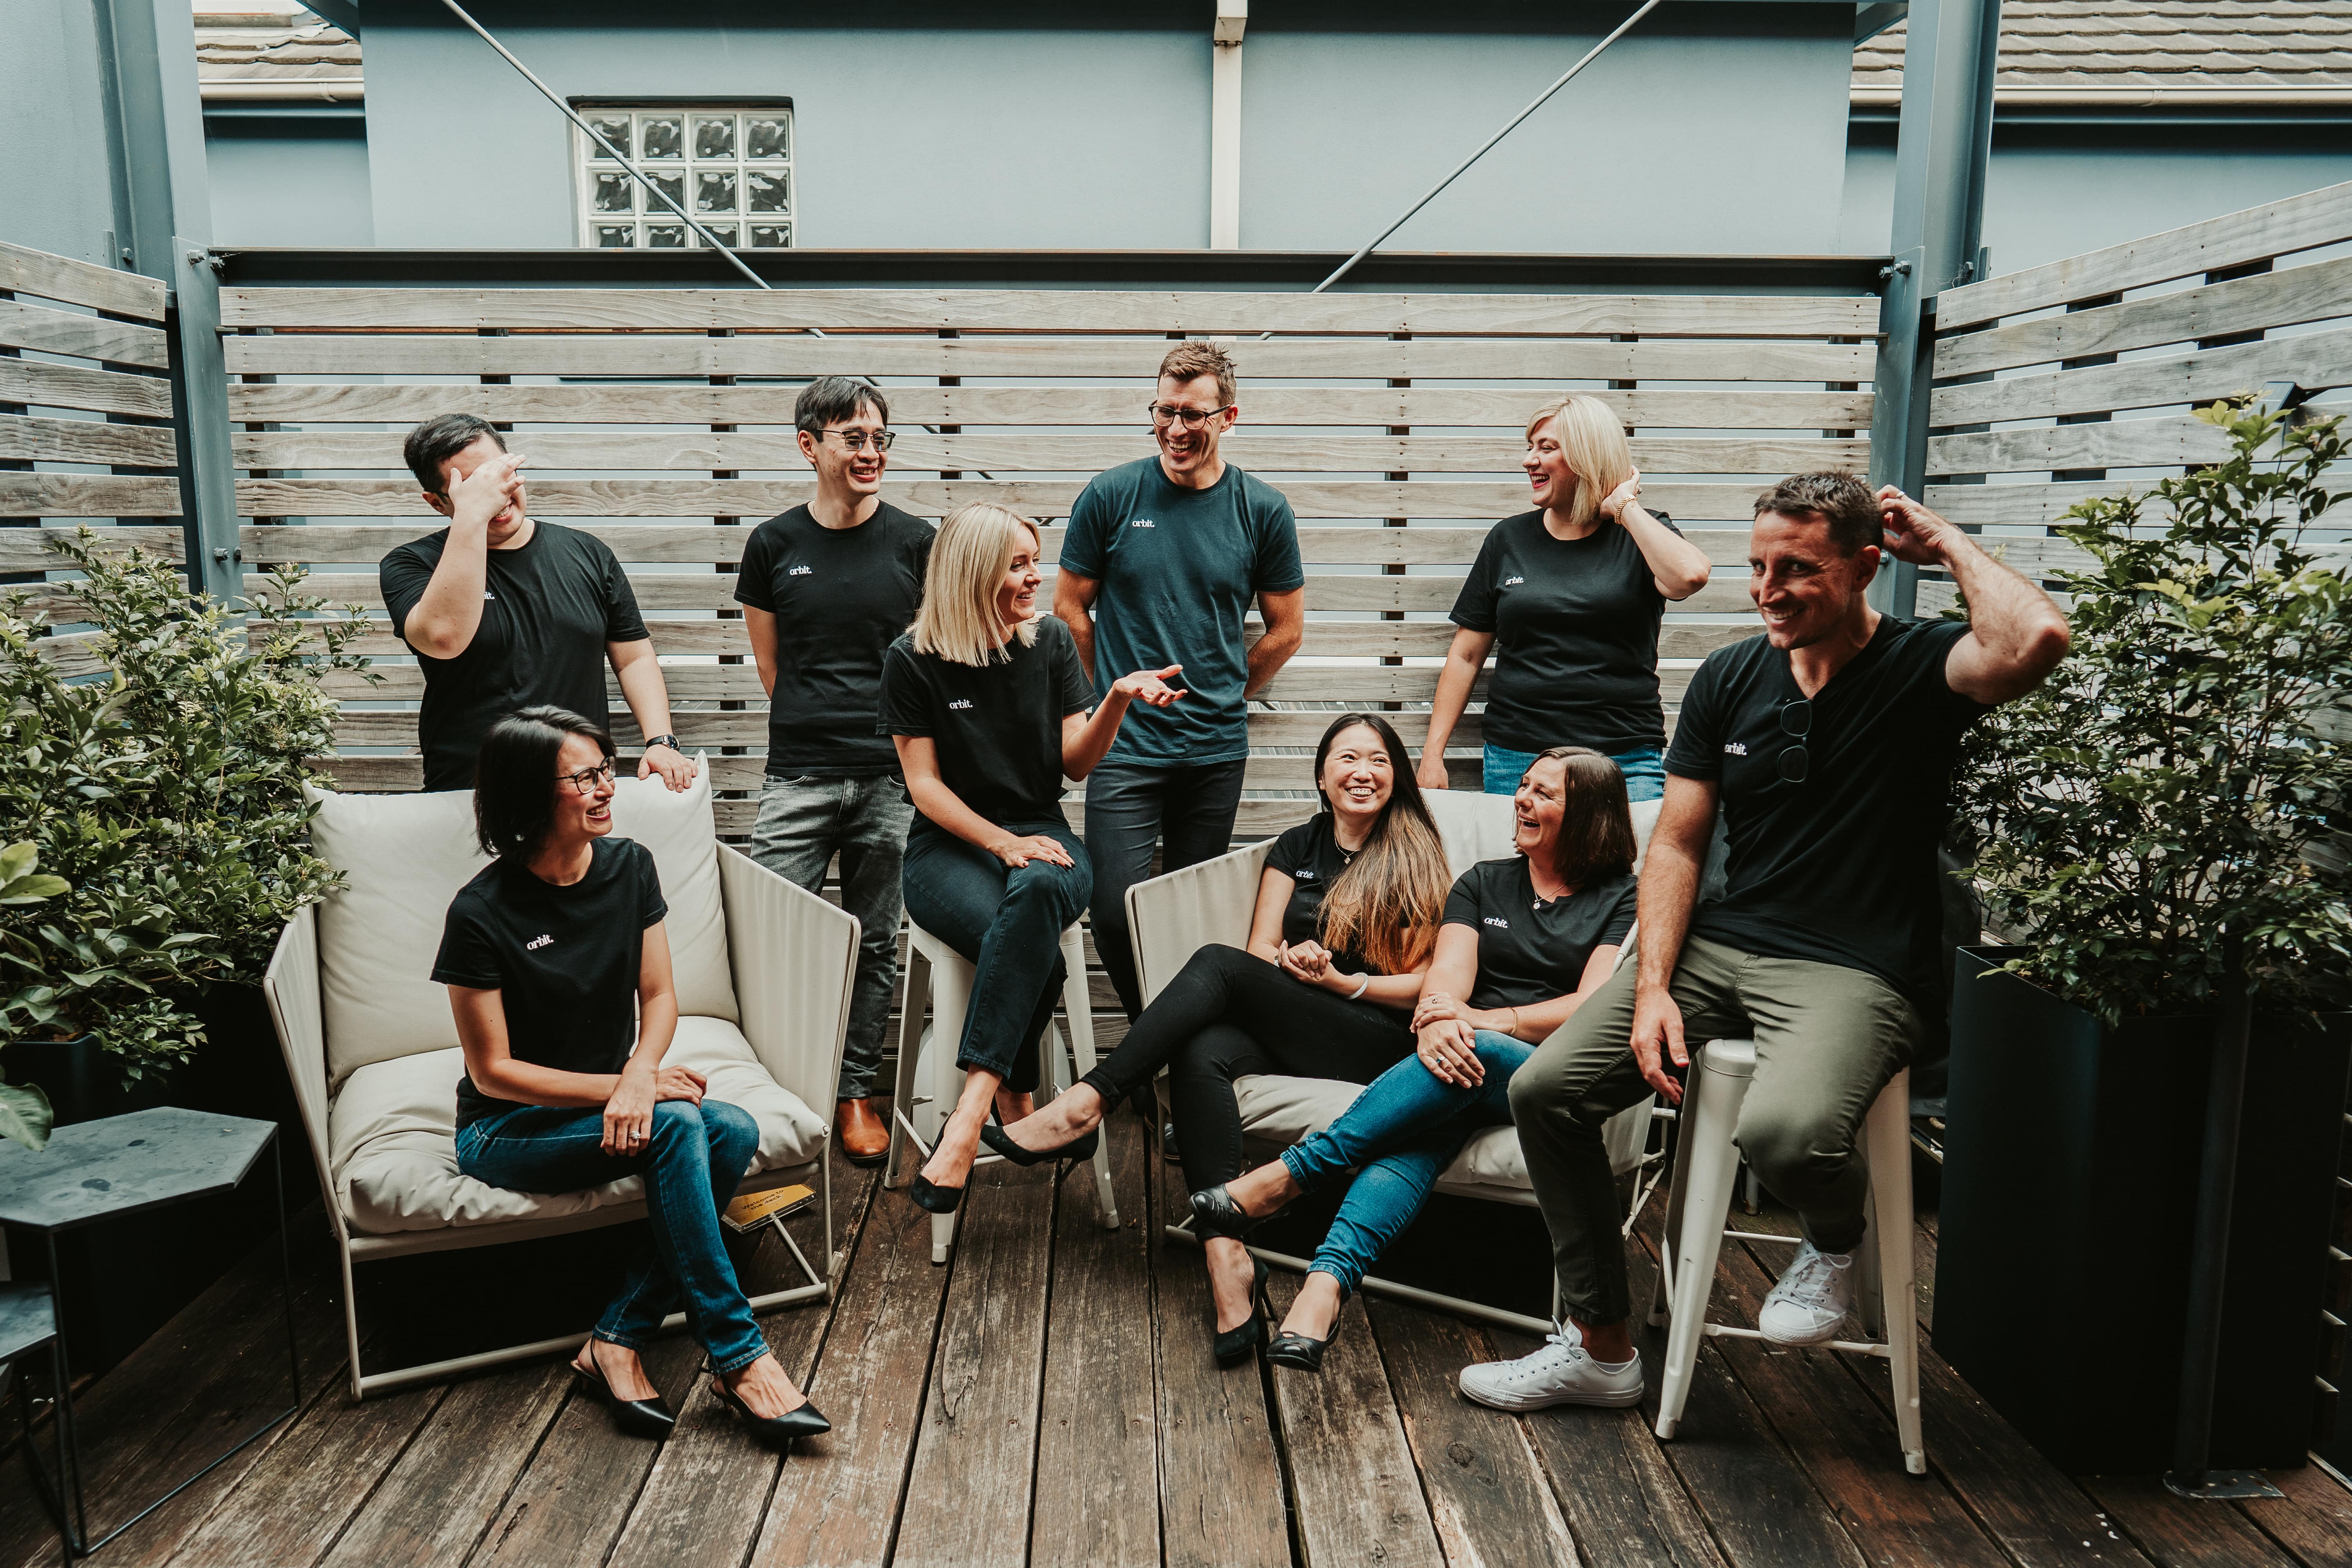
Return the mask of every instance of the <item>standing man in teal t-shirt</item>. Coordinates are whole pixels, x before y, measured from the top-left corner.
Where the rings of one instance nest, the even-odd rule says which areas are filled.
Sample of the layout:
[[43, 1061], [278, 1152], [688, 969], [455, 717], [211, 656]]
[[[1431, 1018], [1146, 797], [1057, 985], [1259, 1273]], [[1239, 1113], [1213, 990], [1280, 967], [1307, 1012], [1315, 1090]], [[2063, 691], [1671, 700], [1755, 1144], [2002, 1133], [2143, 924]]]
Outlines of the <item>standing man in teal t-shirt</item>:
[[[1163, 359], [1150, 411], [1159, 454], [1099, 474], [1075, 501], [1054, 590], [1054, 611], [1069, 627], [1100, 692], [1115, 672], [1181, 665], [1188, 700], [1167, 709], [1132, 709], [1112, 749], [1087, 781], [1084, 837], [1096, 871], [1091, 908], [1096, 944], [1130, 1021], [1142, 1010], [1123, 900], [1129, 886], [1150, 876], [1155, 842], [1162, 844], [1164, 871], [1217, 858], [1229, 849], [1248, 750], [1245, 698], [1265, 684], [1300, 646], [1305, 624], [1304, 582], [1293, 510], [1279, 491], [1222, 458], [1218, 443], [1237, 419], [1234, 363], [1218, 345], [1198, 341], [1178, 343]], [[1243, 622], [1254, 600], [1266, 629], [1255, 645], [1245, 645]]]

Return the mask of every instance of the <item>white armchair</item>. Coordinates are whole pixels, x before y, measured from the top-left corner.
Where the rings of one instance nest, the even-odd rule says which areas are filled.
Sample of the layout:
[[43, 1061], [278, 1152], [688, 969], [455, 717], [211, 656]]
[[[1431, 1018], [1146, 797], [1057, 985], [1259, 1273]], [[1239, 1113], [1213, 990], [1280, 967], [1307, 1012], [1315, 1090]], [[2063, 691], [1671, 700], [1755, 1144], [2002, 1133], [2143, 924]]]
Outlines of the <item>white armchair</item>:
[[[574, 1347], [583, 1333], [368, 1374], [362, 1368], [353, 1265], [422, 1252], [489, 1246], [625, 1222], [645, 1215], [641, 1178], [569, 1194], [527, 1194], [488, 1186], [457, 1173], [454, 1140], [455, 1087], [464, 1068], [445, 990], [428, 980], [449, 900], [485, 863], [474, 841], [470, 795], [325, 795], [312, 831], [317, 851], [346, 875], [346, 889], [287, 924], [263, 984], [325, 1189], [342, 1267], [352, 1391], [356, 1398]], [[804, 1181], [817, 1189], [824, 1210], [825, 1265], [820, 1273], [786, 1235], [808, 1284], [752, 1298], [754, 1309], [829, 1298], [836, 1262], [825, 1155], [859, 931], [856, 920], [716, 841], [707, 768], [693, 789], [674, 796], [657, 784], [624, 781], [614, 803], [616, 833], [646, 845], [661, 874], [682, 1016], [668, 1058], [707, 1074], [709, 1093], [753, 1115], [760, 1142], [744, 1192]]]
[[[1269, 842], [1132, 886], [1126, 896], [1141, 992], [1148, 1005], [1206, 942], [1245, 943]], [[1265, 1159], [1330, 1124], [1353, 1102], [1361, 1087], [1338, 1080], [1276, 1075], [1247, 1075], [1234, 1080], [1247, 1145], [1254, 1157]], [[1513, 854], [1514, 813], [1508, 797], [1455, 791], [1425, 794], [1455, 877], [1478, 861]], [[1439, 1178], [1435, 1192], [1528, 1207], [1536, 1204], [1515, 1129], [1499, 1126], [1475, 1134]], [[1652, 1096], [1609, 1121], [1604, 1133], [1613, 1169], [1620, 1174], [1654, 1167], [1648, 1180], [1637, 1188], [1635, 1213], [1654, 1185], [1663, 1153], [1649, 1149], [1652, 1119], [1660, 1112]], [[1362, 1289], [1540, 1333], [1551, 1331], [1551, 1323], [1465, 1298], [1445, 1296], [1368, 1275]], [[1645, 847], [1660, 806], [1654, 800], [1633, 807], [1637, 840]], [[1304, 1271], [1308, 1260], [1255, 1247], [1251, 1250], [1272, 1266]], [[1171, 1237], [1194, 1239], [1187, 1226], [1169, 1226]]]

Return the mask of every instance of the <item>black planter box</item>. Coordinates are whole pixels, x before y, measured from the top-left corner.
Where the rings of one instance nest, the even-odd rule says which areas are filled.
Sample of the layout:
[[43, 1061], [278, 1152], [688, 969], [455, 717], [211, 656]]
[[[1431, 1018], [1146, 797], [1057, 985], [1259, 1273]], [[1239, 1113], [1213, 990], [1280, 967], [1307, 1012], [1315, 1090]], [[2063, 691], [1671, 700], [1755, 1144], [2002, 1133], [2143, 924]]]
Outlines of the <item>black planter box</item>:
[[[2153, 1472], [2171, 1466], [2214, 1020], [2210, 1016], [2155, 1017], [2114, 1029], [2039, 987], [2004, 973], [1978, 977], [2019, 949], [1962, 949], [1954, 984], [1951, 1068], [1936, 1279], [1935, 1347], [1985, 1400], [2063, 1468], [2077, 1474]], [[2253, 1024], [2232, 1217], [2210, 1463], [2216, 1468], [2299, 1468], [2311, 1437], [2334, 1193], [2352, 1048], [2352, 1014], [2323, 1020], [2257, 1016]]]

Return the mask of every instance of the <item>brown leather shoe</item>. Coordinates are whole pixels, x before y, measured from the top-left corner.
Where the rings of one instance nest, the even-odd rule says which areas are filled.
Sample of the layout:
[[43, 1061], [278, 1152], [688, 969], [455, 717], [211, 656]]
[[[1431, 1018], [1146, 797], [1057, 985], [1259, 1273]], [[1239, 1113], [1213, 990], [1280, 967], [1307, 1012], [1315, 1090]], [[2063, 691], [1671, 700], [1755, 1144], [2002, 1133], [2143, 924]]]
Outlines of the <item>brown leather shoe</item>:
[[835, 1135], [838, 1149], [852, 1164], [863, 1166], [878, 1164], [887, 1157], [890, 1138], [888, 1125], [874, 1110], [868, 1099], [840, 1100], [836, 1105]]

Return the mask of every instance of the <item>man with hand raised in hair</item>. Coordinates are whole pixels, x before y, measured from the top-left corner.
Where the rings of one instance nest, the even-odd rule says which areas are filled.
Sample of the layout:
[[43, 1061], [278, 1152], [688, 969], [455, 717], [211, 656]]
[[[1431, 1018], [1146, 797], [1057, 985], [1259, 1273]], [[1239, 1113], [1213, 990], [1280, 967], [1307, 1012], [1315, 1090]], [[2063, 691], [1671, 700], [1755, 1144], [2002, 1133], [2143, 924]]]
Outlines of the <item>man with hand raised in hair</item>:
[[522, 457], [509, 452], [499, 429], [476, 416], [452, 413], [426, 421], [408, 434], [403, 455], [432, 510], [450, 520], [448, 528], [393, 550], [380, 563], [380, 583], [394, 630], [419, 658], [426, 683], [418, 721], [426, 791], [471, 789], [478, 745], [493, 725], [526, 707], [556, 706], [610, 727], [603, 670], [608, 660], [647, 744], [636, 776], [658, 776], [673, 792], [687, 789], [696, 772], [674, 736], [665, 679], [627, 580], [611, 549], [591, 535], [529, 517]]
[[[1961, 735], [1993, 707], [2032, 690], [2068, 650], [2067, 621], [2041, 588], [1989, 557], [1969, 535], [1890, 486], [1874, 495], [1851, 474], [1798, 475], [1758, 498], [1749, 549], [1750, 590], [1765, 631], [1710, 655], [1689, 686], [1666, 759], [1666, 789], [1639, 884], [1636, 952], [1513, 1076], [1508, 1096], [1534, 1191], [1551, 1238], [1564, 1317], [1547, 1344], [1526, 1357], [1465, 1367], [1459, 1384], [1469, 1398], [1509, 1411], [1570, 1404], [1623, 1406], [1641, 1401], [1645, 1381], [1629, 1333], [1630, 1297], [1613, 1179], [1601, 1131], [1608, 1117], [1654, 1092], [1679, 1104], [1682, 1069], [1706, 1040], [1753, 1038], [1757, 1063], [1735, 1132], [1740, 1152], [1768, 1186], [1799, 1213], [1804, 1244], [1763, 1303], [1757, 1327], [1772, 1342], [1801, 1347], [1833, 1340], [1853, 1300], [1853, 1250], [1863, 1239], [1866, 1174], [1853, 1149], [1866, 1110], [1944, 1014], [1937, 856]], [[1969, 607], [1969, 620], [1897, 619], [1871, 608], [1864, 594], [1886, 555], [1949, 570]], [[1719, 803], [1729, 846], [1727, 894], [1704, 905], [1696, 897]]]
[[912, 814], [894, 743], [877, 732], [883, 655], [915, 619], [934, 533], [931, 524], [885, 502], [879, 492], [891, 442], [882, 392], [850, 377], [826, 376], [801, 390], [795, 405], [796, 440], [817, 479], [813, 500], [760, 525], [746, 544], [736, 591], [771, 711], [765, 782], [750, 851], [761, 863], [814, 893], [821, 889], [829, 861], [839, 856], [842, 904], [861, 921], [862, 935], [836, 1103], [836, 1144], [853, 1163], [877, 1163], [887, 1155], [888, 1128], [869, 1105], [889, 1010], [902, 907], [901, 867]]

